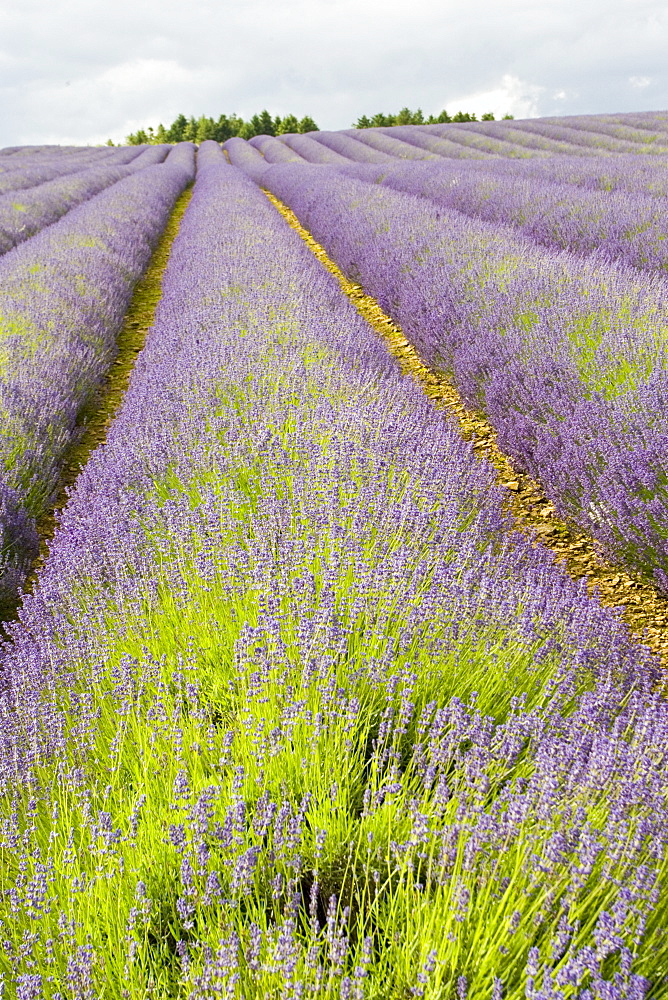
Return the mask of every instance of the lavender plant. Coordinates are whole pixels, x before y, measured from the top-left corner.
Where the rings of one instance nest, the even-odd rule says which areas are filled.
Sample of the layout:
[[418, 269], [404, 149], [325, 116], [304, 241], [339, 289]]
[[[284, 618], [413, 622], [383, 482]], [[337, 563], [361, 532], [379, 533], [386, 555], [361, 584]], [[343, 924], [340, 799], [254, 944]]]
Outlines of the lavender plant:
[[19, 195], [13, 191], [0, 196], [0, 254], [4, 253], [62, 217], [72, 208], [89, 199], [133, 172], [133, 165], [94, 167], [74, 172], [23, 191]]
[[491, 151], [476, 149], [456, 141], [450, 137], [445, 138], [433, 133], [427, 129], [415, 126], [395, 126], [390, 129], [359, 130], [364, 132], [372, 131], [376, 134], [384, 134], [398, 137], [404, 142], [430, 153], [439, 155], [447, 159], [489, 159], [494, 155]]
[[335, 284], [254, 186], [205, 143], [194, 195], [173, 249], [158, 314], [120, 414], [75, 487], [38, 585], [3, 651], [2, 844], [5, 863], [0, 961], [18, 996], [246, 997], [611, 998], [662, 996], [668, 972], [662, 916], [666, 895], [665, 747], [668, 709], [654, 690], [656, 668], [615, 619], [523, 538], [508, 533], [493, 473], [399, 371]]
[[435, 154], [426, 149], [421, 148], [404, 140], [402, 136], [394, 134], [393, 130], [387, 129], [355, 129], [341, 133], [360, 140], [372, 148], [388, 154], [401, 160], [436, 160]]
[[373, 149], [360, 139], [361, 131], [354, 129], [347, 134], [343, 132], [322, 132], [312, 133], [313, 137], [317, 142], [353, 162], [366, 163], [393, 162], [395, 157], [387, 152], [383, 152], [378, 149]]
[[352, 162], [334, 150], [317, 142], [315, 138], [307, 134], [292, 134], [288, 133], [277, 137], [280, 142], [286, 145], [307, 161], [312, 163], [335, 164], [344, 164]]
[[[644, 135], [641, 141], [632, 141], [605, 134], [605, 131], [596, 131], [601, 119], [596, 116], [584, 116], [579, 120], [562, 119], [559, 123], [549, 120], [526, 120], [513, 123], [513, 127], [525, 132], [554, 140], [564, 141], [577, 146], [581, 146], [598, 153], [638, 153], [642, 154], [665, 153], [668, 149], [668, 137], [655, 120], [653, 124], [656, 141], [650, 144], [647, 140], [648, 136]], [[444, 129], [448, 126], [431, 126], [435, 129]]]
[[77, 418], [114, 357], [116, 336], [134, 286], [145, 267], [176, 198], [194, 172], [193, 146], [175, 149], [164, 165], [149, 167], [121, 180], [3, 257], [0, 263], [0, 410], [3, 419], [0, 434], [0, 480], [2, 521], [1, 594], [5, 615], [17, 600], [17, 586], [36, 554], [35, 520], [47, 507], [57, 484], [64, 453], [75, 432]]
[[453, 374], [468, 404], [484, 409], [499, 432], [499, 443], [542, 483], [562, 514], [594, 533], [610, 556], [666, 587], [668, 566], [668, 501], [665, 459], [666, 413], [664, 406], [666, 370], [665, 335], [668, 305], [663, 283], [620, 266], [537, 249], [533, 243], [495, 225], [465, 218], [462, 214], [392, 190], [352, 180], [331, 169], [292, 165], [266, 167], [260, 181], [288, 204], [349, 277], [361, 283], [399, 323], [430, 365]]
[[254, 137], [249, 140], [250, 145], [258, 149], [267, 162], [304, 162], [304, 158], [276, 137], [263, 135]]
[[[431, 200], [438, 205], [503, 226], [511, 226], [540, 245], [623, 263], [651, 273], [668, 275], [667, 226], [664, 199], [638, 191], [589, 191], [519, 172], [496, 169], [496, 160], [481, 170], [440, 160], [429, 164], [404, 163], [379, 167], [352, 163], [343, 169], [348, 174]], [[665, 181], [665, 165], [662, 161], [643, 173], [643, 182], [650, 183], [653, 176], [659, 188]], [[628, 157], [625, 164], [632, 177], [636, 176], [637, 157]], [[600, 167], [596, 175], [601, 181], [606, 174]]]
[[508, 176], [518, 179], [534, 179], [579, 187], [592, 191], [620, 191], [665, 197], [668, 192], [668, 183], [666, 179], [666, 168], [668, 161], [665, 157], [643, 157], [631, 154], [605, 157], [587, 155], [576, 159], [570, 156], [552, 156], [545, 158], [528, 158], [521, 161], [497, 158], [492, 165], [468, 163], [467, 167], [470, 173], [492, 169], [494, 174]]
[[61, 149], [47, 151], [38, 156], [16, 154], [7, 158], [5, 165], [0, 157], [0, 194], [13, 190], [24, 190], [80, 170], [97, 166], [120, 166], [128, 164], [142, 155], [142, 148], [135, 148], [131, 150], [117, 148], [112, 150], [102, 149], [69, 151]]

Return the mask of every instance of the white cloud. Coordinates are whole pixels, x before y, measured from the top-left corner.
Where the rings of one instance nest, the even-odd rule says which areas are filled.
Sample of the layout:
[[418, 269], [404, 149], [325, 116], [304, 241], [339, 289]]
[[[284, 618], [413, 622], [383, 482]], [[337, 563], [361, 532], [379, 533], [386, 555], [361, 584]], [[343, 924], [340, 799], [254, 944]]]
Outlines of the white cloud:
[[522, 80], [510, 74], [504, 74], [496, 87], [482, 91], [469, 93], [461, 97], [448, 100], [445, 106], [448, 112], [452, 114], [459, 110], [474, 112], [478, 117], [487, 112], [493, 112], [498, 119], [505, 114], [511, 114], [516, 118], [528, 118], [538, 116], [541, 96], [545, 88]]
[[130, 130], [173, 120], [176, 115], [238, 113], [247, 116], [265, 107], [273, 113], [312, 114], [322, 128], [346, 128], [363, 113], [390, 112], [407, 105], [432, 114], [444, 108], [523, 116], [661, 109], [668, 107], [668, 76], [665, 53], [668, 42], [668, 8], [663, 0], [554, 0], [547, 4], [526, 0], [389, 0], [188, 0], [45, 0], [0, 4], [0, 146], [28, 142], [57, 141], [84, 142], [108, 137], [121, 138]]

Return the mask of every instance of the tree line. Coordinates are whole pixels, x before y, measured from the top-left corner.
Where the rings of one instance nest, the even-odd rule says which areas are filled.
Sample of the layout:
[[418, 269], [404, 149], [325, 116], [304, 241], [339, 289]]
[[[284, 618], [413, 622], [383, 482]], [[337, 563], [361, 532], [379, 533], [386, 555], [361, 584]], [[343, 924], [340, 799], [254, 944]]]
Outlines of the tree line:
[[[228, 115], [223, 114], [217, 119], [205, 116], [188, 118], [182, 113], [167, 127], [160, 123], [157, 128], [149, 127], [127, 135], [126, 143], [131, 145], [173, 143], [184, 141], [199, 143], [209, 139], [221, 143], [234, 136], [249, 139], [257, 135], [269, 135], [274, 136], [287, 133], [305, 133], [318, 130], [318, 126], [312, 117], [307, 115], [299, 119], [293, 114], [273, 117], [266, 109], [246, 120], [236, 114]], [[395, 114], [376, 113], [373, 117], [362, 116], [351, 126], [358, 129], [414, 124], [428, 124], [478, 121], [475, 114], [459, 111], [451, 117], [444, 109], [439, 115], [425, 117], [421, 109], [413, 111], [406, 107]], [[494, 121], [492, 112], [481, 115], [481, 121]], [[504, 115], [503, 119], [512, 119], [513, 115]], [[110, 139], [108, 144], [113, 145]]]
[[223, 114], [217, 119], [205, 116], [188, 118], [181, 113], [168, 128], [161, 124], [155, 130], [151, 127], [139, 130], [127, 136], [126, 143], [134, 145], [145, 144], [174, 143], [184, 141], [199, 143], [210, 139], [221, 143], [234, 136], [249, 139], [257, 135], [277, 135], [285, 133], [303, 133], [319, 130], [313, 118], [307, 115], [300, 119], [292, 114], [274, 117], [266, 110], [254, 115], [247, 121], [235, 114], [228, 116]]
[[[408, 107], [404, 107], [396, 114], [377, 113], [372, 118], [362, 115], [352, 127], [359, 129], [394, 126], [399, 125], [415, 125], [445, 123], [474, 122], [478, 120], [474, 113], [459, 111], [450, 116], [446, 110], [441, 111], [437, 116], [430, 115], [426, 118], [420, 108], [412, 112]], [[491, 111], [481, 115], [481, 121], [495, 121], [495, 116]], [[515, 117], [510, 114], [504, 114], [502, 120], [511, 120]]]

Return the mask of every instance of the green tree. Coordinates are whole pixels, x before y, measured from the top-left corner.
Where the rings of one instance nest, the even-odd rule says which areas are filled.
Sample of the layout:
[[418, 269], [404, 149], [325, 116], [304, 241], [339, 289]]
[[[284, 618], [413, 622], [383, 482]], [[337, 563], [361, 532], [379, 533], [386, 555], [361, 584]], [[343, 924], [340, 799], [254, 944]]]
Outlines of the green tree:
[[197, 133], [197, 121], [192, 115], [188, 120], [183, 132], [183, 141], [195, 142]]
[[169, 142], [168, 133], [163, 124], [161, 122], [156, 131], [155, 136], [155, 140], [156, 144], [161, 144]]
[[274, 121], [270, 113], [265, 109], [259, 114], [252, 116], [250, 123], [253, 129], [252, 135], [275, 135], [275, 126]]
[[[299, 122], [296, 116], [292, 114], [288, 114], [280, 120], [281, 124], [277, 124], [276, 132], [277, 135], [291, 133], [297, 133], [299, 130]], [[277, 118], [277, 123], [280, 122]]]
[[351, 126], [358, 129], [362, 129], [371, 127], [371, 120], [365, 115], [363, 115]]
[[200, 143], [210, 139], [214, 139], [216, 130], [216, 124], [212, 118], [204, 116], [201, 116], [197, 121], [197, 127], [196, 131], [195, 142]]
[[383, 113], [377, 113], [371, 118], [370, 127], [387, 127], [393, 124], [392, 116], [389, 116]]
[[148, 138], [147, 134], [144, 130], [140, 129], [136, 133], [132, 134], [132, 133], [126, 137], [126, 144], [133, 145], [139, 145], [148, 143]]
[[299, 133], [305, 133], [319, 130], [317, 125], [312, 117], [305, 115], [299, 122], [298, 129]]
[[514, 115], [506, 113], [502, 116], [502, 120], [514, 120]]
[[238, 133], [238, 125], [236, 125], [236, 116], [232, 115], [230, 119], [226, 114], [222, 114], [216, 121], [211, 138], [220, 143], [224, 142]]
[[237, 133], [238, 136], [244, 139], [248, 140], [258, 134], [253, 124], [252, 121], [243, 121]]
[[179, 114], [167, 131], [168, 142], [175, 143], [183, 141], [188, 122], [187, 118], [183, 114]]
[[495, 117], [493, 113], [492, 112], [488, 112], [481, 115], [481, 121], [494, 121]]
[[452, 120], [454, 122], [473, 122], [477, 120], [475, 114], [471, 114], [467, 112], [458, 111], [453, 117]]
[[407, 107], [401, 109], [397, 115], [391, 116], [393, 125], [419, 125], [424, 123], [424, 116], [422, 110], [419, 108], [414, 112]]

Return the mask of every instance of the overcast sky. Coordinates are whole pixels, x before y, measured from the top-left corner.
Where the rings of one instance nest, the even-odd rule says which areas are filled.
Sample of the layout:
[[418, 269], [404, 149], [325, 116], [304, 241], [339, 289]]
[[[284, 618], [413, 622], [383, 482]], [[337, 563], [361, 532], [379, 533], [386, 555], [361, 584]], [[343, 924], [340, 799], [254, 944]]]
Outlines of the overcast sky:
[[117, 142], [139, 127], [171, 122], [178, 113], [215, 115], [235, 112], [246, 117], [266, 107], [273, 114], [312, 114], [321, 129], [347, 129], [360, 115], [420, 106], [426, 113], [462, 110], [531, 116], [668, 109], [668, 5], [665, 0], [403, 0], [104, 0], [0, 0], [0, 146], [35, 143], [97, 143], [110, 137]]

